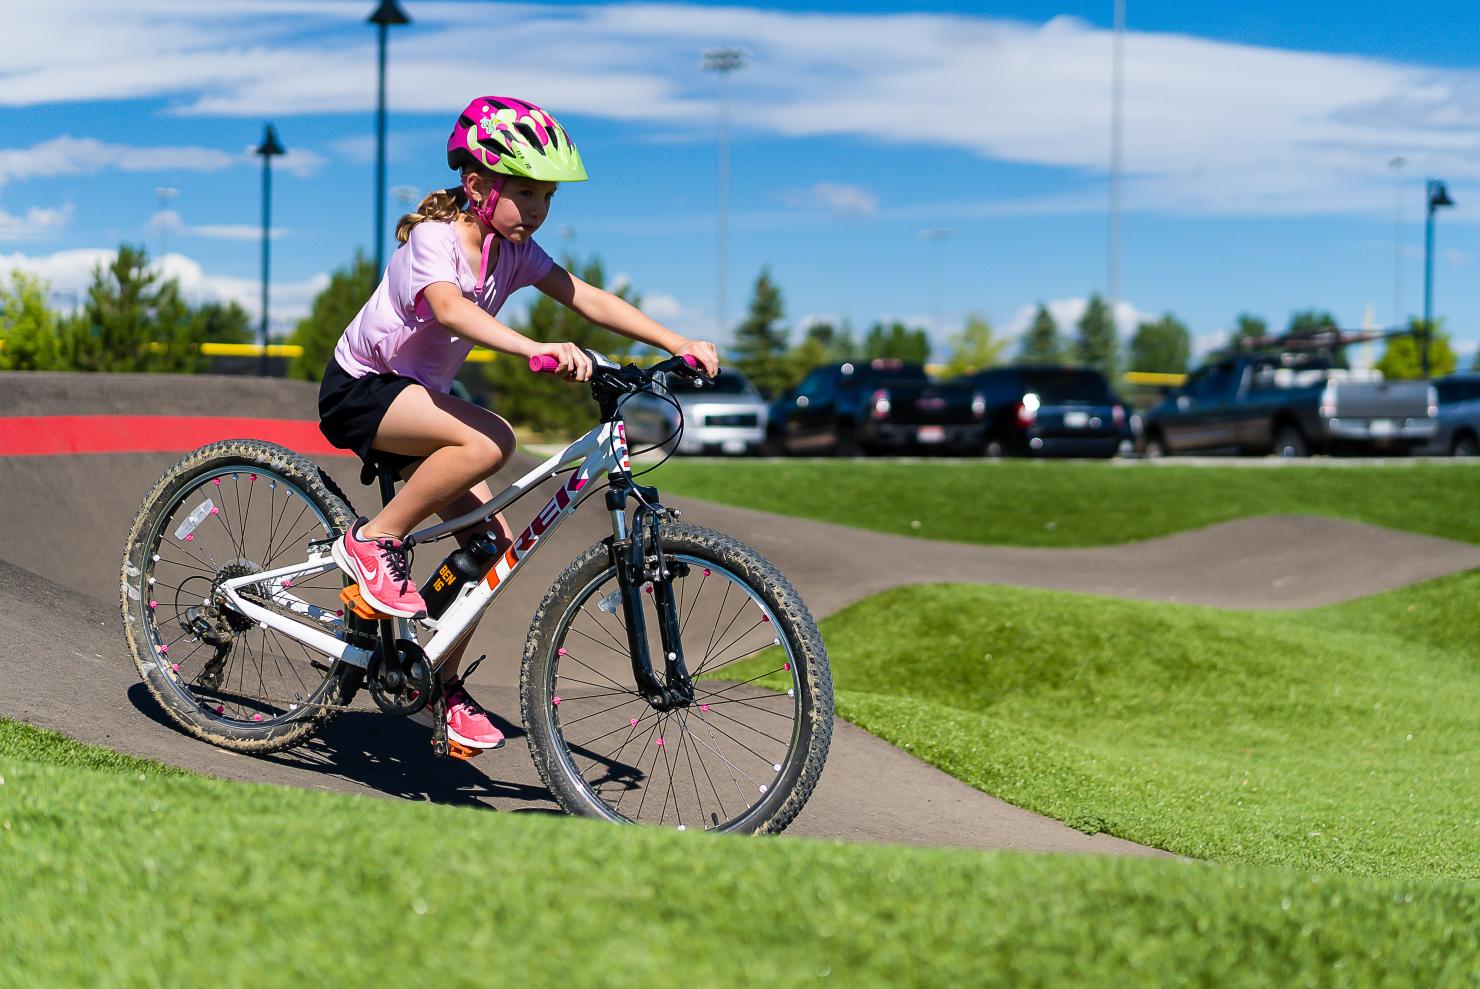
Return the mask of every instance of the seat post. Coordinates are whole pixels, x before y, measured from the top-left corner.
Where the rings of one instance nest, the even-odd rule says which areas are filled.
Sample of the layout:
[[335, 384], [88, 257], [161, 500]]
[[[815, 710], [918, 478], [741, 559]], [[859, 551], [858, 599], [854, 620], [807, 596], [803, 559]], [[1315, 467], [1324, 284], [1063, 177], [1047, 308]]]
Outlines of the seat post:
[[383, 506], [389, 503], [395, 494], [395, 474], [385, 465], [377, 462], [376, 469]]

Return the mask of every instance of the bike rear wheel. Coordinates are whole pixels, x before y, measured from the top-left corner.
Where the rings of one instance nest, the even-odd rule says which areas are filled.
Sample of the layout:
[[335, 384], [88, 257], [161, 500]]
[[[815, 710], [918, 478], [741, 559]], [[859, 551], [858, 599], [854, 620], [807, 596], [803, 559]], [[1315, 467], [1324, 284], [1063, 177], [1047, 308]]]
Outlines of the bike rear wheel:
[[[131, 527], [122, 568], [120, 598], [127, 641], [143, 681], [169, 717], [188, 733], [225, 749], [256, 753], [276, 751], [306, 742], [350, 702], [363, 677], [359, 668], [327, 657], [224, 606], [220, 582], [307, 560], [310, 541], [337, 535], [353, 522], [354, 513], [333, 481], [312, 462], [285, 448], [255, 440], [227, 440], [192, 451], [166, 471], [145, 500]], [[320, 628], [339, 637], [373, 634], [373, 625], [342, 613], [338, 594], [347, 581], [338, 567], [301, 579], [248, 585], [245, 589], [267, 600], [305, 605]]]
[[[778, 833], [792, 821], [814, 789], [825, 761], [832, 731], [833, 697], [827, 653], [809, 610], [784, 576], [752, 549], [726, 535], [684, 524], [666, 523], [661, 528], [662, 545], [670, 568], [687, 666], [694, 680], [695, 696], [691, 705], [660, 713], [640, 697], [634, 686], [616, 575], [606, 544], [594, 545], [560, 575], [545, 596], [531, 626], [521, 666], [521, 702], [535, 765], [559, 803], [570, 813], [616, 821], [731, 832]], [[644, 595], [653, 666], [662, 670], [662, 650], [652, 595]]]

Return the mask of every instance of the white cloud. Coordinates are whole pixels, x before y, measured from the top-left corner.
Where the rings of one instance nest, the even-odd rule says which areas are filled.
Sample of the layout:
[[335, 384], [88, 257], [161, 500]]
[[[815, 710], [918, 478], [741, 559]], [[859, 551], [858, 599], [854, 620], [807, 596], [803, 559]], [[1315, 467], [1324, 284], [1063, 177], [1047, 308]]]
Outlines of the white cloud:
[[[656, 3], [608, 5], [500, 4], [497, 73], [491, 77], [484, 51], [466, 46], [467, 4], [424, 2], [415, 7], [416, 24], [393, 32], [389, 100], [394, 111], [447, 115], [449, 94], [499, 89], [533, 95], [563, 113], [631, 122], [655, 137], [712, 138], [715, 80], [698, 70], [699, 51], [721, 41], [748, 49], [751, 65], [731, 78], [738, 140], [750, 133], [805, 138], [839, 135], [866, 140], [884, 165], [927, 160], [935, 148], [965, 149], [985, 158], [1063, 168], [1072, 180], [1101, 181], [1107, 163], [1111, 33], [1068, 17], [1037, 25], [986, 17], [942, 14], [841, 15]], [[1480, 194], [1480, 71], [1403, 64], [1381, 59], [1262, 48], [1179, 35], [1133, 32], [1126, 38], [1126, 207], [1184, 213], [1285, 214], [1386, 211], [1391, 200], [1390, 156], [1406, 155], [1412, 175], [1442, 174]], [[374, 39], [353, 4], [283, 0], [194, 4], [180, 0], [54, 0], [9, 11], [0, 56], [0, 103], [19, 106], [148, 98], [165, 100], [179, 113], [285, 118], [307, 114], [369, 112], [374, 99]], [[976, 208], [1028, 212], [1102, 210], [1105, 197], [1070, 190], [1040, 199], [976, 204]], [[306, 157], [283, 167], [311, 170], [322, 165]]]
[[[86, 248], [61, 251], [50, 255], [0, 254], [0, 277], [6, 277], [13, 268], [44, 278], [50, 284], [54, 302], [70, 307], [85, 299], [95, 268], [109, 265], [117, 255], [115, 250]], [[261, 280], [211, 273], [192, 257], [172, 252], [154, 262], [165, 277], [177, 279], [185, 298], [195, 305], [210, 301], [235, 301], [248, 311], [255, 325], [260, 318]], [[271, 333], [275, 336], [287, 333], [308, 312], [314, 297], [328, 285], [331, 276], [320, 273], [306, 279], [272, 282], [270, 287]]]
[[790, 207], [807, 210], [821, 210], [833, 219], [864, 219], [874, 217], [877, 212], [877, 198], [872, 192], [860, 186], [842, 183], [820, 181], [806, 188], [789, 190], [783, 194], [782, 199]]
[[[193, 225], [187, 224], [179, 212], [171, 209], [165, 209], [156, 212], [147, 223], [152, 230], [174, 236], [192, 236], [213, 239], [256, 241], [261, 239], [262, 229], [259, 225], [247, 224], [213, 224]], [[289, 228], [273, 226], [269, 232], [269, 238], [276, 240], [291, 232]]]
[[74, 206], [69, 203], [58, 208], [30, 207], [23, 216], [15, 216], [0, 209], [0, 241], [9, 241], [36, 238], [59, 232], [69, 224], [74, 212]]
[[96, 139], [63, 135], [26, 148], [0, 148], [0, 182], [62, 175], [117, 171], [212, 171], [227, 167], [238, 161], [233, 155], [220, 150], [200, 147], [139, 147], [101, 142]]

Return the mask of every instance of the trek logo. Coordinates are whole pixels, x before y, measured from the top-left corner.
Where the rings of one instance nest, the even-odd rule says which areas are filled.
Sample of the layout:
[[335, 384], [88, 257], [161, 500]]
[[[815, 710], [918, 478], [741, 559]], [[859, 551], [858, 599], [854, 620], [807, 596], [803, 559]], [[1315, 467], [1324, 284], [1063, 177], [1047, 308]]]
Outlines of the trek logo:
[[589, 482], [589, 477], [573, 476], [565, 485], [556, 491], [554, 496], [541, 510], [510, 547], [499, 564], [488, 573], [486, 580], [490, 587], [496, 587], [535, 546], [538, 540], [573, 503], [576, 495]]

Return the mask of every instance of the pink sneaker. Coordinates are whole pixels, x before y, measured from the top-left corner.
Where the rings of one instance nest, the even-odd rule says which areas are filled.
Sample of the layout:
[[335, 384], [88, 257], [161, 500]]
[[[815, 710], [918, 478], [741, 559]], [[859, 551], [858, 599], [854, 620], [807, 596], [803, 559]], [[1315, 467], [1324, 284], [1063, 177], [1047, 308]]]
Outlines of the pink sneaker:
[[358, 583], [362, 597], [375, 609], [389, 615], [406, 618], [420, 618], [425, 616], [426, 604], [410, 577], [410, 555], [399, 539], [361, 539], [358, 534], [368, 520], [361, 516], [346, 534], [332, 544], [332, 553], [337, 564]]
[[[474, 749], [491, 749], [503, 747], [505, 737], [492, 723], [484, 709], [468, 694], [461, 679], [453, 677], [444, 684], [447, 712], [447, 735], [450, 740]], [[432, 727], [432, 709], [429, 705], [412, 716], [410, 720]]]

